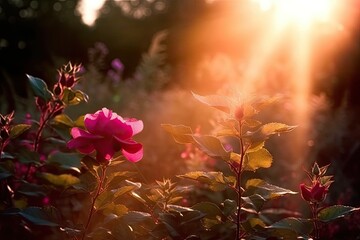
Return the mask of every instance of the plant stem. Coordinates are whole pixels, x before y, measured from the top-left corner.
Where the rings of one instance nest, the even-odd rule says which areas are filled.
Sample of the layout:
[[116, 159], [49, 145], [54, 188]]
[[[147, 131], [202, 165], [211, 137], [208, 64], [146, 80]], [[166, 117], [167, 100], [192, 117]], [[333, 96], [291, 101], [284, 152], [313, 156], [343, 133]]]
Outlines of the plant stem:
[[241, 178], [242, 168], [245, 152], [243, 141], [241, 136], [242, 128], [241, 122], [239, 122], [239, 131], [240, 151], [240, 162], [237, 173], [237, 184], [238, 200], [237, 217], [236, 226], [237, 224], [236, 236], [236, 240], [240, 239], [241, 237], [241, 209], [242, 201], [241, 196], [242, 198], [241, 185]]
[[97, 199], [101, 192], [102, 186], [104, 182], [106, 173], [106, 167], [108, 166], [103, 166], [101, 167], [102, 173], [100, 177], [100, 181], [94, 197], [92, 202], [90, 212], [85, 226], [83, 234], [81, 239], [84, 240], [89, 226], [91, 221], [92, 216], [94, 212], [94, 206]]
[[317, 215], [318, 209], [318, 205], [319, 204], [315, 203], [311, 205], [313, 217], [314, 229], [314, 238], [315, 240], [319, 239], [319, 229]]

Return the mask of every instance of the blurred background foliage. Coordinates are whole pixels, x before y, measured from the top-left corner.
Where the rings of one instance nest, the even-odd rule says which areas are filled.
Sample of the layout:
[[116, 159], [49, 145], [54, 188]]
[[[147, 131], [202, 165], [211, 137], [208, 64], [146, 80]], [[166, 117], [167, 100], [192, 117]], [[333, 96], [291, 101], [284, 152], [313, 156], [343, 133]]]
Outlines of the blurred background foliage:
[[[3, 115], [15, 109], [19, 121], [27, 112], [34, 113], [34, 107], [25, 74], [36, 76], [51, 84], [56, 81], [56, 70], [69, 61], [83, 64], [82, 79], [79, 85], [90, 97], [89, 103], [74, 107], [67, 113], [73, 117], [95, 111], [105, 106], [124, 116], [135, 117], [144, 120], [145, 128], [138, 140], [145, 144], [145, 158], [139, 164], [144, 176], [149, 180], [181, 174], [190, 166], [180, 156], [183, 148], [175, 143], [160, 127], [161, 123], [184, 124], [196, 128], [201, 125], [201, 133], [211, 132], [216, 112], [201, 105], [192, 98], [190, 90], [201, 94], [232, 93], [232, 87], [241, 81], [251, 55], [258, 50], [254, 38], [261, 37], [260, 32], [267, 30], [264, 19], [256, 18], [248, 1], [170, 0], [156, 0], [106, 1], [92, 27], [85, 24], [78, 9], [80, 0], [0, 0], [0, 110]], [[360, 9], [358, 0], [351, 0], [345, 10], [354, 15], [353, 21], [344, 24], [345, 32], [339, 37], [323, 34], [321, 28], [315, 28], [316, 38], [311, 50], [315, 52], [311, 70], [312, 81], [308, 101], [309, 122], [303, 126], [293, 118], [295, 107], [291, 104], [292, 90], [288, 79], [292, 70], [288, 66], [292, 35], [289, 29], [269, 64], [263, 70], [255, 90], [256, 94], [282, 95], [283, 100], [259, 117], [300, 126], [307, 136], [300, 141], [304, 151], [299, 153], [292, 149], [295, 135], [282, 136], [269, 141], [268, 147], [274, 156], [275, 162], [272, 170], [262, 174], [274, 183], [295, 190], [305, 176], [302, 169], [312, 165], [315, 160], [321, 165], [332, 163], [330, 170], [335, 174], [335, 183], [332, 187], [329, 202], [358, 206], [360, 202], [359, 184], [360, 158], [360, 127], [358, 119], [360, 115], [360, 71]], [[337, 46], [338, 38], [344, 38], [341, 47]]]

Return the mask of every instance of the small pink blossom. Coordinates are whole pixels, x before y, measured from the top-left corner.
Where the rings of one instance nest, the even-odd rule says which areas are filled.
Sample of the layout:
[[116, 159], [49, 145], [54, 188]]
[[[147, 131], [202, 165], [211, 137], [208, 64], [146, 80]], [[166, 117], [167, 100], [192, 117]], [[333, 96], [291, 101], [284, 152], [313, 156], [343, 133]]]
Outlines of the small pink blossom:
[[142, 144], [135, 142], [132, 137], [143, 130], [143, 123], [141, 120], [133, 119], [124, 119], [120, 116], [105, 107], [93, 114], [86, 114], [84, 120], [86, 130], [76, 127], [72, 128], [71, 133], [73, 139], [68, 142], [67, 146], [71, 149], [76, 149], [84, 154], [89, 154], [96, 150], [96, 159], [100, 162], [109, 162], [117, 151], [121, 151], [125, 158], [132, 162], [136, 162], [141, 160], [143, 156], [143, 148]]

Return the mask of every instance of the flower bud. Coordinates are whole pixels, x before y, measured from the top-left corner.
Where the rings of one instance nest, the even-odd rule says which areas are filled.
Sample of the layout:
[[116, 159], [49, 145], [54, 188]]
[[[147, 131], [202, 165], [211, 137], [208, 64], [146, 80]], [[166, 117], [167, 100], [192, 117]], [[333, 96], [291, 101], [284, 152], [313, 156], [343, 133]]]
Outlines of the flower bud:
[[70, 76], [67, 78], [66, 87], [70, 87], [69, 88], [73, 86], [75, 82], [75, 80], [74, 76]]
[[244, 115], [244, 109], [242, 105], [239, 106], [235, 109], [234, 116], [238, 121], [241, 121], [243, 119]]
[[66, 77], [64, 73], [62, 71], [60, 74], [59, 83], [63, 86], [67, 85], [66, 84]]
[[303, 184], [300, 185], [301, 195], [304, 200], [313, 203], [318, 203], [324, 201], [325, 198], [328, 191], [328, 187], [324, 186], [321, 185], [319, 181], [315, 181], [317, 182], [313, 183], [313, 186], [310, 187]]

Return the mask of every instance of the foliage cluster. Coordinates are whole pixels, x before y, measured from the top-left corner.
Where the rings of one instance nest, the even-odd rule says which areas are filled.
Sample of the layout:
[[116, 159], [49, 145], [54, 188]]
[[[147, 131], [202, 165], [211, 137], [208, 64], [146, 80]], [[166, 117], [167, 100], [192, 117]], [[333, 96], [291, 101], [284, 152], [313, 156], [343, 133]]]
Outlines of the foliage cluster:
[[[136, 163], [140, 157], [131, 158], [128, 153], [135, 154], [140, 151], [139, 145], [130, 138], [143, 129], [133, 127], [137, 120], [123, 118], [111, 111], [101, 111], [72, 119], [64, 112], [65, 108], [88, 101], [88, 95], [76, 88], [80, 66], [69, 64], [59, 70], [59, 77], [52, 89], [41, 79], [28, 75], [29, 83], [34, 94], [37, 108], [40, 114], [39, 120], [29, 115], [25, 122], [15, 123], [14, 114], [1, 115], [1, 138], [0, 179], [1, 183], [0, 232], [9, 239], [183, 239], [269, 239], [320, 238], [319, 231], [323, 224], [345, 216], [360, 209], [343, 205], [321, 206], [333, 181], [331, 176], [326, 175], [328, 166], [319, 167], [316, 163], [309, 174], [311, 185], [301, 185], [301, 195], [309, 204], [314, 215], [310, 218], [302, 218], [287, 209], [267, 209], [265, 204], [278, 198], [297, 194], [297, 192], [272, 184], [264, 179], [247, 177], [245, 173], [270, 168], [274, 159], [264, 144], [271, 136], [292, 131], [296, 127], [277, 122], [263, 123], [256, 119], [257, 114], [269, 105], [276, 102], [278, 98], [256, 98], [245, 101], [223, 96], [201, 96], [193, 93], [194, 98], [200, 102], [224, 112], [225, 116], [211, 134], [202, 134], [185, 125], [162, 124], [163, 128], [172, 135], [176, 142], [197, 148], [196, 154], [209, 157], [221, 168], [209, 167], [177, 175], [177, 180], [166, 178], [150, 183], [144, 179]], [[194, 202], [186, 199], [199, 188], [203, 188], [226, 196], [221, 202], [215, 201], [211, 197]], [[282, 218], [282, 212], [286, 212], [290, 217]], [[82, 154], [68, 147], [79, 149]]]

